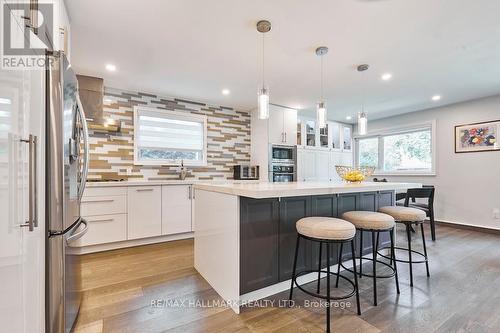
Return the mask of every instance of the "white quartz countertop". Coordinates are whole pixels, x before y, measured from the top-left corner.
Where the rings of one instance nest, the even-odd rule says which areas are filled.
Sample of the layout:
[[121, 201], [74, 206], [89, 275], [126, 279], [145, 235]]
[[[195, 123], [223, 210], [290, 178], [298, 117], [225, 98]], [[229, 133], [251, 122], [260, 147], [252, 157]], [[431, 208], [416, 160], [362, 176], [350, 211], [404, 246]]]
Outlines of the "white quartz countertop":
[[86, 183], [86, 187], [110, 187], [133, 186], [145, 186], [168, 185], [189, 185], [201, 183], [206, 184], [235, 184], [242, 183], [246, 184], [253, 183], [258, 183], [258, 181], [254, 181], [248, 180], [244, 181], [228, 180], [210, 180], [212, 181], [204, 180], [187, 180], [175, 180], [135, 180], [113, 181], [91, 181]]
[[198, 183], [193, 187], [196, 189], [239, 196], [254, 198], [258, 199], [276, 197], [287, 197], [309, 195], [321, 195], [347, 193], [365, 192], [391, 190], [398, 191], [402, 191], [411, 188], [420, 188], [423, 184], [415, 183], [397, 183], [389, 182], [385, 183], [377, 182], [365, 182], [358, 184], [354, 184], [337, 182], [301, 182], [279, 183], [259, 182], [261, 183], [243, 183]]

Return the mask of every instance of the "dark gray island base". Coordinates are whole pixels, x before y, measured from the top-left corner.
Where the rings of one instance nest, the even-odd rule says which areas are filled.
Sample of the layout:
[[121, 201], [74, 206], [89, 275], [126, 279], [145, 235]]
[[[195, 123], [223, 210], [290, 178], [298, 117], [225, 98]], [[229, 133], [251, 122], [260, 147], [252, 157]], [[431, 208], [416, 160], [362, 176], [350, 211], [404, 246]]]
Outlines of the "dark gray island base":
[[[311, 196], [256, 199], [244, 197], [240, 197], [240, 295], [241, 295], [291, 279], [293, 260], [297, 236], [295, 224], [300, 218], [312, 216], [339, 217], [345, 212], [353, 210], [377, 211], [379, 207], [394, 205], [395, 191], [377, 191], [375, 192], [336, 194]], [[297, 265], [297, 270], [317, 269], [319, 249], [317, 244], [306, 241], [301, 243]], [[363, 255], [372, 253], [371, 235], [366, 234], [363, 238]], [[330, 255], [330, 262], [334, 265], [338, 263], [338, 248], [333, 245]], [[390, 238], [388, 233], [380, 233], [379, 247], [389, 245]], [[351, 250], [349, 246], [344, 251], [343, 261], [351, 258]], [[356, 233], [356, 251], [359, 250], [360, 231]], [[322, 267], [326, 267], [326, 259], [323, 255]]]

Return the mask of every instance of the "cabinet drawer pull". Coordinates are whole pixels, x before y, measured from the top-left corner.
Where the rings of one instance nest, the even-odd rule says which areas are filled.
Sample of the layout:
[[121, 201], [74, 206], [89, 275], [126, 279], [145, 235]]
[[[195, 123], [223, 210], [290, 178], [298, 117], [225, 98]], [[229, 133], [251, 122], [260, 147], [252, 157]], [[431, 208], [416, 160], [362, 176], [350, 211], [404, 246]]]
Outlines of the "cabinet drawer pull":
[[113, 202], [116, 200], [112, 199], [107, 199], [105, 200], [85, 200], [81, 202], [84, 203], [100, 203], [109, 202]]
[[100, 219], [92, 220], [88, 220], [88, 222], [110, 222], [115, 220], [112, 218], [108, 218], [106, 219]]
[[147, 189], [136, 189], [137, 192], [141, 192], [152, 191], [155, 189], [149, 188]]

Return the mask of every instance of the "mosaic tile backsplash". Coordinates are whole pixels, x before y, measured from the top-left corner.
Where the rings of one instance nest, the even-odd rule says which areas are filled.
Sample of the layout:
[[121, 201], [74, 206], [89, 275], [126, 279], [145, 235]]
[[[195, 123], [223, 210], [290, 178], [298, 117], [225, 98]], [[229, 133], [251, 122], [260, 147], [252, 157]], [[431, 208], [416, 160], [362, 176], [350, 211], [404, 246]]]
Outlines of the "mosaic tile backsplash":
[[112, 179], [147, 180], [178, 179], [179, 166], [141, 166], [133, 164], [133, 142], [134, 138], [133, 107], [137, 105], [142, 105], [159, 109], [206, 115], [208, 121], [207, 127], [208, 140], [207, 155], [208, 165], [201, 167], [187, 167], [188, 173], [186, 179], [209, 180], [233, 179], [233, 172], [232, 165], [250, 162], [250, 114], [244, 111], [240, 111], [229, 108], [173, 98], [168, 98], [140, 92], [130, 92], [112, 88], [105, 88], [104, 101], [104, 117], [109, 118], [121, 123], [121, 130], [115, 133], [94, 129], [89, 129], [90, 143], [90, 155], [89, 180], [107, 180]]

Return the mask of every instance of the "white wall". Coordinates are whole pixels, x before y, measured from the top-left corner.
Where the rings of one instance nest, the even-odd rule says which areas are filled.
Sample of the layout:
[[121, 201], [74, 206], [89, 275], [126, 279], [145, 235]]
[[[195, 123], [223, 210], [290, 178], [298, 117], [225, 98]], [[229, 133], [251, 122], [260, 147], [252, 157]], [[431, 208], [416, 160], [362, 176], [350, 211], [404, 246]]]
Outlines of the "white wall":
[[436, 176], [387, 176], [388, 181], [413, 181], [436, 186], [435, 212], [437, 220], [500, 229], [500, 219], [494, 219], [493, 214], [494, 207], [500, 209], [500, 151], [456, 154], [454, 150], [454, 126], [464, 124], [495, 120], [500, 120], [500, 95], [481, 99], [402, 115], [369, 122], [369, 132], [375, 132], [382, 129], [408, 125], [435, 119], [436, 123], [436, 145], [437, 153]]

